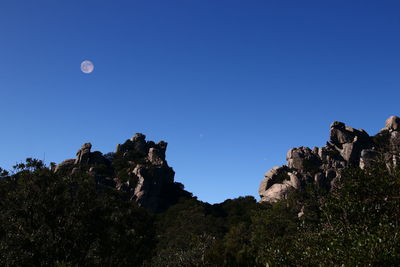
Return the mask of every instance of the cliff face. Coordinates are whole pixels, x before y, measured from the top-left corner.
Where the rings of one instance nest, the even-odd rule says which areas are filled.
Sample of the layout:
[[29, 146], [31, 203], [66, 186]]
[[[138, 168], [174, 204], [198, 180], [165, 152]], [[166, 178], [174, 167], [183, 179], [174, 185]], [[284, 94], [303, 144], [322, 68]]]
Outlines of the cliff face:
[[76, 154], [76, 159], [68, 159], [55, 166], [53, 170], [58, 173], [64, 173], [68, 175], [72, 175], [81, 172], [86, 172], [93, 176], [98, 186], [108, 186], [126, 192], [130, 199], [137, 202], [141, 206], [153, 212], [161, 212], [171, 205], [176, 203], [180, 197], [192, 197], [191, 194], [183, 189], [183, 185], [174, 182], [174, 177], [175, 173], [172, 168], [168, 166], [165, 156], [167, 146], [166, 142], [162, 141], [156, 144], [152, 141], [146, 141], [145, 135], [138, 133], [124, 143], [117, 145], [116, 151], [104, 155], [98, 151], [91, 152], [92, 144], [88, 143], [83, 144]]
[[[322, 188], [330, 189], [335, 185], [335, 181], [340, 178], [343, 170], [347, 167], [355, 167], [366, 168], [378, 161], [384, 161], [389, 168], [397, 165], [400, 161], [400, 117], [393, 116], [386, 120], [386, 125], [376, 136], [370, 136], [362, 129], [358, 130], [348, 126], [341, 122], [333, 122], [330, 127], [330, 137], [325, 146], [311, 149], [307, 147], [301, 147], [290, 149], [286, 154], [287, 165], [274, 167], [265, 174], [259, 188], [259, 194], [262, 202], [273, 202], [286, 197], [290, 190], [301, 190], [309, 183], [313, 183]], [[92, 143], [86, 143], [77, 151], [75, 159], [68, 159], [53, 167], [54, 172], [72, 175], [82, 172], [86, 172], [93, 176], [98, 186], [108, 186], [126, 192], [130, 199], [152, 212], [161, 212], [177, 202], [180, 197], [192, 198], [191, 194], [183, 189], [183, 185], [175, 182], [173, 168], [169, 167], [165, 157], [167, 143], [163, 141], [156, 143], [152, 141], [146, 141], [145, 135], [138, 133], [122, 144], [117, 145], [116, 151], [104, 154], [98, 151], [91, 152]]]
[[350, 127], [341, 122], [333, 122], [330, 127], [330, 139], [324, 147], [315, 147], [311, 149], [307, 147], [301, 147], [290, 149], [286, 156], [287, 164], [283, 166], [274, 167], [265, 174], [259, 188], [259, 194], [261, 198], [261, 202], [275, 202], [280, 199], [285, 198], [290, 190], [302, 190], [307, 183], [314, 183], [320, 187], [330, 189], [341, 176], [343, 169], [347, 167], [356, 167], [367, 168], [376, 161], [380, 160], [385, 162], [388, 168], [395, 166], [400, 162], [400, 118], [395, 115], [386, 120], [386, 125], [379, 133], [374, 136], [370, 136], [362, 129], [358, 130]]

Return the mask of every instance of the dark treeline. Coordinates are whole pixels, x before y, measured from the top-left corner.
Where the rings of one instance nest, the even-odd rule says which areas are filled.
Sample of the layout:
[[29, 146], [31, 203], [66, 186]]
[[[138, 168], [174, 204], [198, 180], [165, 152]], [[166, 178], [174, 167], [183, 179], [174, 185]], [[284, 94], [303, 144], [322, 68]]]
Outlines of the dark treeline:
[[163, 213], [151, 214], [126, 197], [123, 192], [96, 184], [93, 177], [84, 172], [71, 175], [57, 174], [37, 160], [28, 159], [25, 163], [17, 164], [11, 174], [0, 169], [0, 266], [230, 266], [356, 266], [396, 266], [400, 261], [400, 172], [396, 170], [389, 171], [384, 165], [365, 170], [348, 168], [330, 193], [323, 192], [311, 185], [302, 192], [292, 192], [287, 199], [271, 204], [260, 204], [252, 197], [242, 197], [212, 205], [200, 201], [192, 197], [184, 197]]

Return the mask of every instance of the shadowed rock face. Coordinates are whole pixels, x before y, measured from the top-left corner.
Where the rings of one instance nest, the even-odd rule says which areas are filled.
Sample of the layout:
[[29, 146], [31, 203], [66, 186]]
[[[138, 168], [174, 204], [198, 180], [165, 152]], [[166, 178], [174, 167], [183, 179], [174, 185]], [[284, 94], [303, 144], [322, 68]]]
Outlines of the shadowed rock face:
[[180, 197], [192, 197], [192, 195], [183, 189], [182, 185], [174, 182], [174, 172], [172, 168], [168, 166], [165, 156], [167, 146], [166, 142], [162, 141], [157, 144], [151, 141], [146, 141], [146, 136], [142, 134], [138, 133], [122, 144], [117, 145], [116, 152], [110, 153], [103, 155], [100, 151], [91, 152], [92, 144], [88, 143], [83, 144], [76, 154], [77, 158], [63, 161], [54, 168], [54, 171], [70, 175], [81, 172], [86, 172], [93, 176], [99, 187], [104, 186], [113, 187], [118, 190], [126, 192], [128, 196], [132, 201], [136, 201], [139, 205], [153, 212], [160, 212], [177, 202]]
[[350, 127], [341, 122], [333, 122], [330, 127], [330, 139], [324, 147], [316, 147], [312, 149], [305, 147], [294, 148], [289, 150], [286, 156], [287, 161], [287, 165], [273, 168], [267, 172], [259, 187], [259, 194], [261, 198], [261, 202], [274, 202], [280, 199], [285, 198], [290, 190], [302, 190], [306, 184], [310, 182], [315, 183], [319, 186], [329, 189], [334, 185], [336, 179], [340, 178], [342, 170], [346, 167], [355, 167], [368, 168], [378, 159], [384, 159], [388, 167], [392, 167], [400, 163], [400, 118], [396, 116], [391, 116], [386, 122], [385, 127], [375, 136], [371, 137], [362, 129], [358, 130]]

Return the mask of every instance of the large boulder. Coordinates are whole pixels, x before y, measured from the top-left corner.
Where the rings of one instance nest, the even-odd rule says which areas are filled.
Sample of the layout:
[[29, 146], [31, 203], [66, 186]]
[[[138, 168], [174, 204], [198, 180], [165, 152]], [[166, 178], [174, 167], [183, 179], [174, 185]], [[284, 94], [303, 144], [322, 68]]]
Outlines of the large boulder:
[[286, 165], [281, 167], [275, 167], [265, 173], [265, 177], [261, 183], [259, 189], [259, 194], [263, 201], [274, 202], [282, 197], [287, 195], [291, 188], [298, 189], [300, 188], [300, 181], [295, 173], [290, 172], [290, 170]]
[[148, 156], [147, 158], [150, 163], [157, 166], [165, 164], [165, 154], [163, 154], [163, 152], [156, 148], [153, 147], [149, 149]]
[[145, 135], [140, 133], [136, 133], [131, 139], [131, 141], [133, 144], [134, 150], [139, 153], [144, 154], [148, 153], [147, 152], [146, 139], [145, 141], [146, 136]]
[[391, 130], [398, 131], [400, 130], [400, 118], [396, 116], [390, 116], [386, 121], [385, 125], [385, 129]]
[[345, 124], [341, 122], [336, 121], [331, 124], [330, 135], [330, 142], [339, 147], [341, 147], [342, 144], [347, 143], [351, 143], [353, 140], [355, 135], [352, 131], [348, 131], [346, 128]]
[[296, 174], [287, 171], [286, 175], [288, 179], [286, 179], [282, 181], [279, 182], [281, 183], [276, 183], [268, 185], [268, 183], [264, 182], [263, 181], [259, 189], [259, 193], [261, 198], [262, 198], [261, 202], [271, 202], [269, 203], [275, 202], [281, 199], [286, 197], [290, 190], [296, 190], [300, 188], [300, 182]]
[[309, 148], [305, 147], [298, 147], [300, 148], [296, 148], [290, 149], [287, 153], [286, 158], [288, 167], [297, 170], [312, 171], [319, 168], [319, 167], [322, 163], [319, 157], [318, 156], [318, 148], [313, 151]]
[[67, 170], [72, 170], [75, 164], [75, 159], [67, 159], [55, 166], [54, 172], [59, 173], [60, 171]]
[[132, 138], [117, 146], [116, 152], [108, 153], [104, 155], [98, 151], [91, 152], [92, 144], [88, 143], [83, 144], [76, 154], [76, 159], [66, 160], [54, 167], [54, 171], [57, 172], [65, 171], [66, 174], [77, 174], [85, 172], [94, 178], [97, 187], [111, 187], [124, 192], [123, 196], [136, 202], [141, 206], [152, 212], [160, 212], [177, 202], [180, 197], [191, 197], [191, 194], [183, 189], [179, 184], [174, 182], [174, 171], [168, 164], [165, 158], [167, 143], [163, 141], [156, 143], [152, 141], [146, 141], [146, 136], [137, 132]]
[[302, 190], [307, 183], [314, 183], [318, 186], [327, 189], [334, 188], [336, 181], [342, 178], [343, 170], [348, 167], [355, 167], [368, 168], [374, 165], [378, 161], [384, 161], [388, 168], [392, 168], [400, 164], [400, 118], [396, 116], [392, 116], [386, 122], [385, 128], [375, 136], [371, 137], [362, 129], [355, 129], [346, 125], [342, 122], [335, 121], [330, 126], [330, 131], [329, 140], [324, 147], [316, 147], [312, 149], [305, 147], [301, 147], [290, 149], [286, 156], [287, 164], [281, 167], [275, 167], [266, 173], [259, 187], [259, 194], [261, 198], [261, 202], [273, 202], [286, 197], [288, 193], [293, 189], [298, 190]]
[[363, 149], [371, 148], [371, 139], [367, 133], [363, 130], [357, 130], [351, 127], [347, 126], [341, 122], [335, 122], [331, 124], [330, 135], [330, 143], [333, 144], [347, 164], [353, 166], [358, 166], [361, 152]]
[[288, 174], [288, 168], [285, 166], [281, 166], [283, 167], [276, 166], [278, 167], [273, 167], [272, 169], [265, 173], [265, 177], [260, 186], [260, 187], [259, 191], [263, 191], [270, 187], [272, 184], [281, 182], [288, 179], [289, 178], [287, 172]]
[[260, 194], [261, 199], [261, 202], [266, 202], [273, 203], [279, 200], [287, 197], [287, 195], [290, 191], [291, 187], [286, 183], [279, 183], [273, 185], [261, 195]]
[[133, 193], [132, 199], [136, 201], [139, 205], [149, 210], [156, 212], [160, 211], [160, 207], [162, 206], [164, 200], [163, 197], [163, 190], [170, 184], [174, 184], [174, 172], [171, 168], [166, 166], [154, 167], [150, 167], [138, 164], [133, 171], [133, 173], [137, 178], [137, 183]]
[[84, 143], [81, 148], [77, 151], [76, 155], [77, 157], [74, 164], [79, 165], [89, 164], [90, 153], [92, 145], [91, 143]]

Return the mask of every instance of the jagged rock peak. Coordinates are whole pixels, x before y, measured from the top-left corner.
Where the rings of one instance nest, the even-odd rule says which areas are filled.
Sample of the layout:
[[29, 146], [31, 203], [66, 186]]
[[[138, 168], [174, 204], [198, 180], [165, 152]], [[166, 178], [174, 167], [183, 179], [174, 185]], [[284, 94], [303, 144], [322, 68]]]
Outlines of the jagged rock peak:
[[386, 120], [385, 127], [384, 129], [398, 131], [400, 130], [400, 118], [396, 116], [391, 116]]
[[146, 141], [146, 136], [140, 133], [136, 133], [133, 137], [128, 140], [123, 144], [119, 144], [116, 149], [116, 153], [122, 153], [126, 155], [131, 152], [135, 153], [139, 155], [145, 156], [148, 162], [154, 165], [166, 165], [165, 156], [166, 151], [167, 147], [167, 143], [163, 141], [158, 142], [160, 143], [155, 143], [152, 141]]
[[130, 139], [132, 142], [141, 141], [145, 141], [146, 137], [147, 136], [141, 133], [137, 133]]
[[305, 147], [291, 148], [286, 155], [287, 165], [280, 167], [275, 167], [266, 173], [259, 187], [259, 194], [261, 198], [261, 202], [274, 202], [280, 199], [285, 198], [290, 190], [302, 190], [307, 183], [314, 183], [318, 186], [330, 189], [340, 177], [343, 169], [350, 166], [356, 167], [367, 168], [373, 164], [379, 158], [385, 158], [388, 167], [397, 165], [400, 161], [400, 118], [396, 116], [392, 116], [386, 120], [385, 128], [375, 136], [371, 137], [362, 129], [357, 130], [351, 127], [347, 126], [342, 122], [335, 121], [330, 126], [330, 138], [325, 147], [316, 147], [312, 149]]
[[76, 155], [77, 157], [75, 161], [75, 164], [88, 163], [89, 159], [90, 152], [92, 147], [92, 144], [90, 143], [84, 143], [81, 148], [77, 151]]
[[332, 123], [331, 122], [330, 128], [343, 129], [345, 128], [345, 124], [342, 122], [336, 121]]
[[54, 168], [54, 172], [70, 175], [85, 172], [90, 175], [95, 179], [97, 185], [101, 187], [107, 186], [125, 192], [129, 198], [150, 211], [157, 212], [164, 210], [176, 202], [180, 196], [191, 197], [191, 194], [184, 190], [182, 186], [174, 182], [174, 171], [168, 164], [165, 158], [167, 143], [163, 141], [156, 143], [152, 141], [146, 141], [146, 135], [137, 132], [133, 137], [118, 145], [116, 151], [104, 155], [98, 151], [91, 152], [92, 144], [88, 143], [83, 144], [76, 154], [76, 159], [69, 159], [62, 162]]

